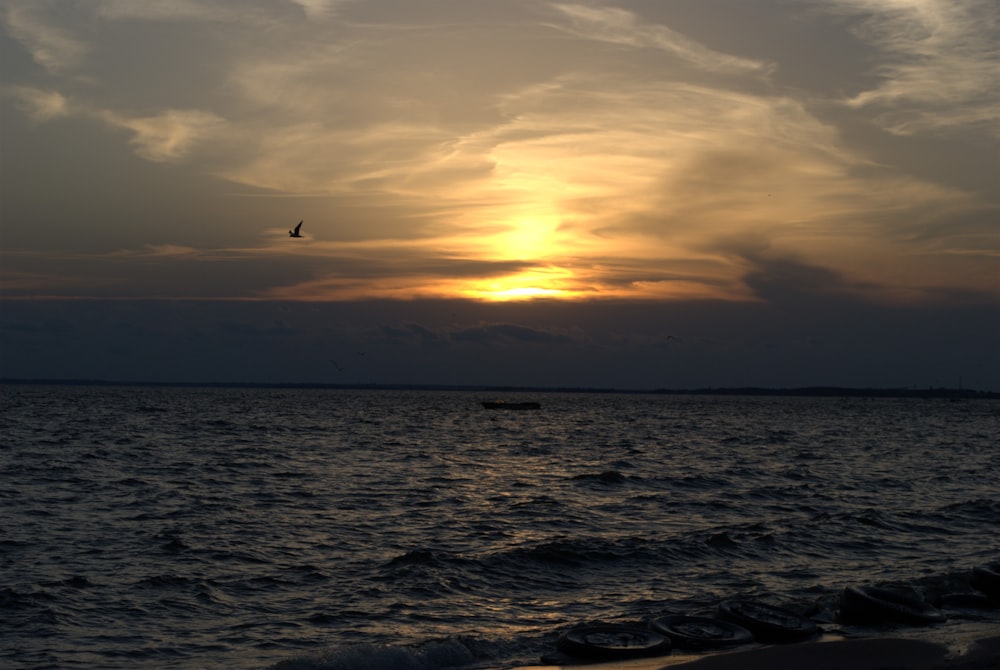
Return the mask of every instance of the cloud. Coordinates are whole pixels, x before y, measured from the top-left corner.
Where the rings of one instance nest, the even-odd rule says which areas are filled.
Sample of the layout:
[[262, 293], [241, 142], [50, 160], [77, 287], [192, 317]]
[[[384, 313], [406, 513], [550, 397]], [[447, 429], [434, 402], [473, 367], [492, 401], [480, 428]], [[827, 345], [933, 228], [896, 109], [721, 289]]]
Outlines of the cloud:
[[662, 50], [697, 66], [710, 70], [734, 72], [751, 72], [766, 71], [769, 67], [763, 63], [714, 51], [664, 25], [649, 25], [641, 23], [633, 13], [623, 9], [595, 7], [576, 4], [554, 4], [554, 8], [566, 16], [571, 22], [570, 30], [580, 37], [592, 40], [636, 48], [648, 48]]
[[[432, 44], [428, 32], [415, 27], [407, 32], [370, 24], [354, 28], [353, 39], [323, 43], [306, 54], [292, 45], [281, 55], [246, 59], [230, 73], [229, 80], [257, 112], [240, 124], [244, 160], [219, 170], [225, 178], [257, 187], [311, 193], [388, 191], [409, 196], [440, 185], [450, 194], [498, 173], [495, 151], [526, 145], [534, 138], [540, 143], [578, 143], [592, 155], [620, 145], [615, 126], [638, 126], [649, 111], [647, 104], [678, 106], [665, 89], [663, 101], [617, 93], [642, 82], [640, 76], [623, 80], [617, 69], [589, 74], [581, 67], [567, 67], [570, 73], [545, 65], [547, 58], [557, 65], [583, 48], [579, 42], [566, 40], [539, 50], [536, 71], [526, 70], [520, 78], [484, 79], [485, 56], [511, 60], [511, 49], [523, 47], [525, 35], [533, 36], [524, 55], [530, 56], [543, 34], [539, 26], [520, 16], [523, 34], [511, 33], [501, 27], [444, 26], [437, 30]], [[595, 10], [575, 5], [559, 5], [560, 13], [610, 39], [621, 40], [626, 54], [652, 46], [709, 68], [759, 71], [762, 65], [714, 52], [664, 27], [644, 27], [630, 12]], [[472, 30], [484, 55], [470, 54], [470, 64], [456, 63], [448, 54], [467, 45], [465, 33]], [[524, 123], [545, 114], [553, 120], [552, 128], [527, 129]], [[616, 118], [600, 118], [601, 110], [613, 111]], [[647, 94], [657, 89], [646, 80]], [[613, 26], [611, 33], [593, 26]], [[703, 110], [698, 118], [702, 125], [707, 115]], [[655, 125], [666, 126], [669, 117]], [[561, 181], [562, 189], [573, 182]], [[657, 130], [649, 123], [646, 132]]]
[[113, 127], [128, 130], [132, 135], [130, 142], [140, 157], [155, 162], [172, 162], [181, 159], [205, 139], [217, 139], [227, 125], [223, 118], [211, 112], [189, 109], [167, 109], [155, 115], [142, 117], [111, 110], [98, 108], [81, 101], [72, 101], [57, 91], [48, 91], [26, 86], [18, 86], [9, 89], [33, 123], [41, 123], [74, 116], [98, 119]]
[[329, 17], [338, 6], [351, 0], [290, 0], [295, 4], [301, 7], [309, 18], [314, 19], [321, 19]]
[[484, 324], [473, 327], [461, 329], [451, 333], [449, 339], [455, 342], [469, 342], [479, 344], [484, 344], [512, 342], [547, 344], [568, 344], [577, 341], [573, 337], [564, 333], [512, 324], [498, 323], [500, 324]]
[[7, 32], [28, 49], [34, 60], [52, 73], [65, 73], [78, 67], [90, 50], [89, 46], [67, 29], [50, 21], [50, 11], [55, 3], [50, 0], [9, 0], [4, 15]]
[[[984, 68], [996, 65], [996, 47], [988, 39], [995, 26], [982, 2], [840, 0], [823, 6], [851, 21], [816, 20], [795, 4], [781, 4], [782, 22], [769, 22], [770, 2], [748, 29], [708, 4], [591, 3], [339, 2], [225, 2], [96, 0], [92, 3], [9, 2], [2, 11], [11, 36], [51, 66], [41, 75], [31, 63], [7, 90], [29, 120], [12, 139], [26, 166], [59, 165], [65, 176], [61, 193], [89, 190], [60, 204], [15, 185], [9, 190], [72, 237], [86, 232], [86, 248], [131, 250], [58, 259], [97, 283], [98, 295], [137, 294], [140, 276], [157, 296], [170, 294], [169, 272], [187, 276], [191, 262], [225, 261], [226, 271], [254, 277], [242, 290], [232, 282], [177, 283], [181, 295], [314, 301], [455, 296], [500, 300], [540, 297], [743, 301], [776, 295], [771, 277], [808, 280], [807, 268], [823, 268], [838, 289], [874, 297], [986, 290], [996, 264], [996, 197], [984, 187], [989, 142], [977, 142], [971, 153], [924, 132], [962, 129], [970, 139], [994, 110]], [[143, 230], [101, 223], [125, 215], [119, 183], [72, 160], [84, 155], [123, 171], [135, 202], [169, 193], [170, 206], [143, 213]], [[866, 46], [836, 60], [834, 84], [815, 52], [807, 59], [809, 89], [796, 89], [782, 69], [813, 36], [823, 39], [822, 55], [839, 58], [854, 28]], [[802, 25], [804, 35], [773, 45], [754, 36], [764, 23], [779, 42], [778, 26]], [[123, 131], [101, 147], [85, 123], [48, 124], [71, 117]], [[284, 231], [304, 216], [309, 238], [291, 247]], [[130, 171], [122, 146], [153, 165]], [[751, 237], [768, 252], [753, 258], [738, 246]], [[896, 136], [856, 122], [869, 114]], [[195, 182], [201, 199], [174, 197]], [[17, 244], [33, 249], [37, 241], [16, 230]], [[865, 63], [873, 76], [855, 79]], [[78, 295], [92, 295], [82, 279]]]
[[161, 244], [157, 245], [151, 244], [146, 246], [149, 255], [155, 257], [192, 257], [202, 255], [202, 252], [193, 247], [173, 244]]
[[[43, 378], [96, 378], [149, 381], [219, 381], [369, 383], [442, 383], [654, 388], [693, 388], [709, 386], [805, 386], [819, 384], [880, 387], [957, 385], [960, 374], [966, 387], [1000, 389], [1000, 365], [994, 341], [1000, 315], [995, 303], [963, 306], [873, 306], [844, 295], [804, 294], [784, 303], [691, 302], [653, 305], [642, 303], [484, 305], [461, 301], [310, 303], [159, 300], [7, 301], [0, 319], [0, 351], [19, 353], [0, 357], [0, 377]], [[786, 268], [776, 272], [808, 277], [810, 270]], [[459, 332], [474, 335], [472, 340], [454, 339]]]
[[833, 296], [855, 293], [862, 287], [850, 281], [841, 273], [829, 268], [810, 264], [796, 258], [756, 253], [748, 250], [743, 256], [752, 266], [743, 276], [743, 280], [753, 291], [756, 296], [769, 302], [786, 305], [793, 303], [810, 302], [822, 295], [828, 299]]
[[237, 183], [283, 192], [324, 194], [405, 191], [404, 185], [407, 175], [419, 171], [436, 141], [443, 141], [444, 137], [438, 128], [399, 124], [372, 127], [338, 128], [316, 121], [274, 127], [266, 132], [253, 132], [247, 125], [232, 129], [244, 139], [244, 160], [218, 169], [218, 175]]
[[378, 329], [377, 336], [383, 340], [402, 344], [426, 346], [442, 346], [446, 344], [448, 337], [443, 334], [416, 323], [407, 323], [398, 326], [390, 325], [384, 325]]
[[848, 102], [852, 107], [882, 109], [876, 121], [892, 133], [910, 135], [927, 131], [943, 131], [966, 127], [982, 127], [1000, 138], [1000, 90], [997, 86], [997, 64], [1000, 60], [1000, 39], [997, 8], [994, 0], [892, 0], [835, 0], [829, 10], [865, 17], [856, 31], [862, 39], [885, 53], [888, 58], [874, 70], [883, 83], [851, 98]]
[[212, 113], [199, 110], [167, 110], [153, 116], [141, 117], [132, 117], [109, 111], [104, 111], [97, 114], [106, 122], [115, 127], [129, 130], [132, 134], [130, 141], [139, 156], [153, 162], [173, 162], [181, 159], [194, 148], [197, 143], [221, 129], [224, 125], [224, 119]]
[[371, 334], [380, 339], [410, 346], [452, 347], [458, 345], [522, 347], [526, 345], [534, 345], [544, 348], [551, 346], [562, 346], [586, 343], [587, 335], [578, 329], [569, 332], [557, 327], [548, 328], [509, 323], [481, 323], [471, 326], [439, 325], [426, 325], [414, 322], [409, 322], [398, 325], [383, 325]]
[[22, 107], [32, 121], [36, 123], [40, 123], [71, 115], [71, 109], [68, 101], [61, 93], [54, 91], [48, 91], [26, 86], [19, 86], [12, 89], [12, 94], [21, 101]]
[[228, 318], [220, 321], [217, 327], [224, 334], [240, 340], [270, 340], [278, 342], [286, 340], [290, 337], [300, 335], [300, 330], [292, 328], [279, 321], [264, 323], [246, 322]]
[[96, 0], [93, 8], [96, 15], [105, 20], [180, 21], [238, 21], [245, 21], [255, 14], [255, 7], [249, 3], [240, 3], [239, 8], [229, 7], [219, 2], [205, 2], [198, 0], [159, 0], [155, 2], [134, 2], [130, 0]]
[[37, 270], [33, 271], [10, 267], [10, 261], [6, 259], [8, 267], [0, 270], [0, 290], [4, 297], [10, 297], [26, 295], [51, 295], [61, 293], [71, 293], [79, 288], [80, 282], [78, 277], [73, 277], [51, 271], [45, 272]]

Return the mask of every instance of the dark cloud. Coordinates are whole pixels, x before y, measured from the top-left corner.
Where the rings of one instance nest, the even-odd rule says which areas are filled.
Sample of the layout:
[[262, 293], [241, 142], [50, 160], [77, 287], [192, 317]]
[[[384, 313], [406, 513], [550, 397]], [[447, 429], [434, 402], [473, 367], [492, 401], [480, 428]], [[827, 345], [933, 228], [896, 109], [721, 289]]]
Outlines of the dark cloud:
[[510, 342], [554, 344], [575, 342], [573, 338], [568, 335], [540, 329], [511, 324], [488, 324], [455, 331], [450, 337], [454, 342], [471, 342], [483, 344]]
[[286, 326], [280, 321], [271, 322], [270, 324], [244, 323], [227, 320], [223, 320], [218, 325], [220, 332], [236, 337], [244, 338], [267, 339], [289, 338], [298, 334], [297, 330]]
[[843, 275], [835, 270], [811, 264], [789, 257], [763, 257], [755, 254], [743, 256], [752, 265], [752, 269], [745, 274], [742, 279], [755, 295], [769, 302], [780, 304], [796, 303], [804, 301], [810, 302], [817, 296], [842, 296], [848, 293], [875, 288], [850, 281]]
[[574, 338], [564, 333], [509, 323], [483, 324], [468, 326], [449, 324], [438, 325], [432, 328], [416, 323], [406, 323], [399, 325], [384, 325], [373, 332], [372, 336], [385, 342], [419, 346], [442, 346], [452, 344], [470, 344], [486, 346], [502, 345], [545, 344], [566, 344], [575, 342]]
[[[998, 387], [996, 99], [990, 2], [976, 2], [942, 14], [859, 2], [781, 3], [736, 0], [596, 3], [332, 3], [322, 18], [290, 3], [52, 3], [8, 0], [0, 16], [0, 51], [6, 80], [0, 96], [4, 153], [0, 165], [0, 375], [190, 381], [476, 383], [647, 387], [834, 384], [855, 385], [966, 384]], [[531, 295], [595, 296], [592, 302], [480, 303], [432, 296], [500, 298]], [[285, 232], [303, 218], [306, 239], [289, 241]]]
[[447, 341], [447, 335], [437, 332], [419, 324], [408, 323], [397, 326], [385, 325], [378, 329], [377, 334], [386, 342], [408, 345], [444, 345]]
[[92, 254], [84, 253], [63, 254], [51, 257], [22, 253], [0, 254], [3, 269], [0, 278], [4, 298], [48, 297], [117, 298], [237, 299], [269, 296], [275, 292], [294, 298], [299, 286], [315, 286], [320, 293], [343, 282], [359, 285], [366, 281], [409, 275], [446, 278], [477, 278], [499, 276], [519, 272], [531, 266], [529, 262], [513, 260], [479, 260], [426, 255], [400, 247], [350, 254], [334, 251], [295, 253], [296, 249], [274, 256], [262, 248], [199, 250], [169, 243], [135, 249]]
[[[330, 303], [231, 301], [3, 301], [0, 325], [0, 378], [95, 378], [148, 381], [484, 384], [637, 388], [727, 386], [957, 386], [1000, 389], [1000, 354], [995, 343], [1000, 327], [1000, 305], [981, 301], [958, 305], [876, 305], [852, 296], [803, 291], [797, 294], [770, 292], [769, 299], [752, 302], [698, 301], [486, 304], [464, 301], [365, 301]], [[827, 275], [780, 262], [775, 272], [802, 273], [804, 286], [826, 287]]]

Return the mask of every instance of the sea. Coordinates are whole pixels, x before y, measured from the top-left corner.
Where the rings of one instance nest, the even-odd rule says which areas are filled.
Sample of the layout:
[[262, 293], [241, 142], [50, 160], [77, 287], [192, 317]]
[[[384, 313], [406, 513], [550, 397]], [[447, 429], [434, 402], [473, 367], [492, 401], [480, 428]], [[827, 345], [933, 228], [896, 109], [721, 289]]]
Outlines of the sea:
[[[912, 589], [933, 602], [950, 592], [969, 591], [969, 568], [1000, 560], [1000, 401], [985, 399], [822, 397], [414, 390], [7, 384], [0, 387], [0, 662], [3, 668], [205, 668], [295, 670], [501, 670], [539, 662], [564, 631], [587, 622], [637, 624], [668, 614], [709, 614], [727, 597], [751, 597], [797, 609], [830, 630], [845, 630], [837, 618], [838, 595], [848, 585], [885, 584]], [[1000, 612], [960, 608], [947, 611], [950, 621], [1000, 627]], [[486, 410], [482, 400], [539, 401], [538, 411]]]

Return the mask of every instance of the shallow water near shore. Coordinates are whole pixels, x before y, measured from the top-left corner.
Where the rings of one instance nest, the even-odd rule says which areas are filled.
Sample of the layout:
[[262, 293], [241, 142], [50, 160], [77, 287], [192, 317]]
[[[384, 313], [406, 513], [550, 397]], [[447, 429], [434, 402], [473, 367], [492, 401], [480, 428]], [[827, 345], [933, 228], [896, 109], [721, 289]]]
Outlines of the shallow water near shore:
[[[38, 386], [4, 386], [0, 392], [0, 663], [6, 667], [199, 668], [507, 668], [539, 662], [560, 632], [583, 621], [638, 622], [669, 613], [704, 613], [735, 594], [786, 603], [835, 626], [837, 596], [845, 585], [884, 582], [909, 585], [930, 598], [968, 587], [968, 568], [1000, 559], [1000, 402], [993, 400], [737, 397], [561, 393], [505, 394], [506, 399], [540, 401], [539, 411], [482, 410], [480, 393], [432, 391]], [[1000, 625], [996, 610], [950, 612], [951, 620]]]

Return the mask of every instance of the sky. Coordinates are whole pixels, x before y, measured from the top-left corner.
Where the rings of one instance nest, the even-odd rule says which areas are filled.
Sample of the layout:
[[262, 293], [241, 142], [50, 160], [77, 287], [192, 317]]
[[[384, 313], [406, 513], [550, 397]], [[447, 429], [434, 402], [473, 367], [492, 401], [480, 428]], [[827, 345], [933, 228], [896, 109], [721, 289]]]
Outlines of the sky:
[[[461, 384], [659, 388], [725, 386], [1000, 387], [1000, 11], [995, 0], [291, 0], [0, 0], [0, 377], [140, 381]], [[301, 239], [287, 234], [303, 220]]]

